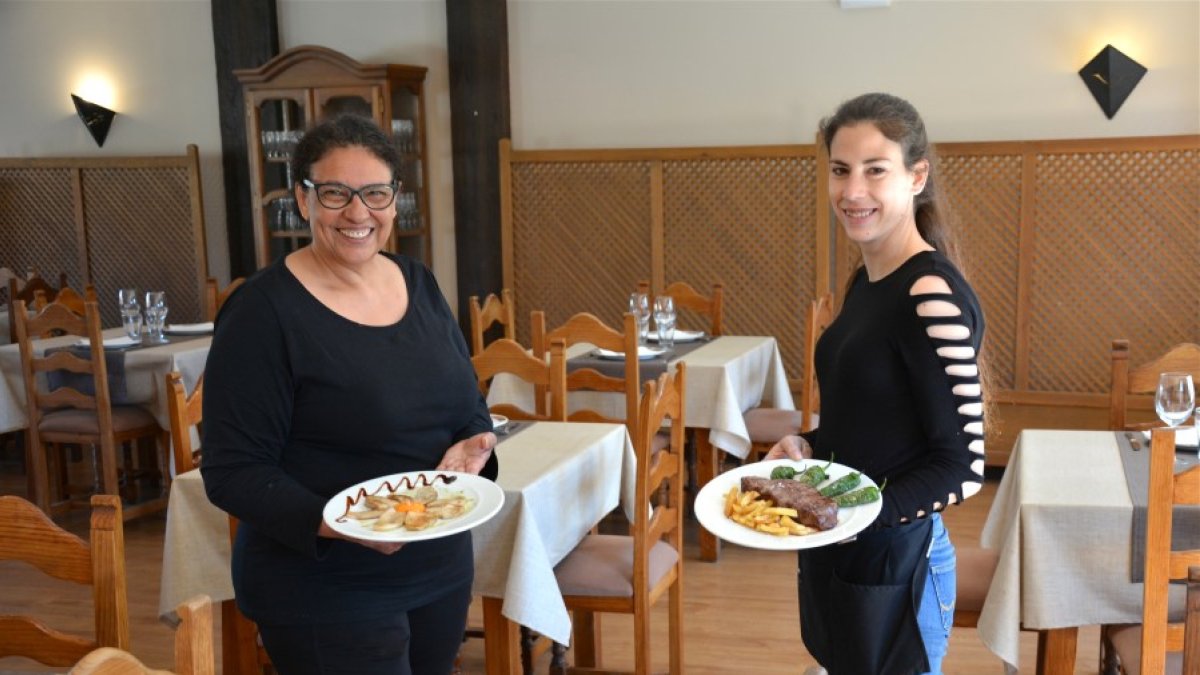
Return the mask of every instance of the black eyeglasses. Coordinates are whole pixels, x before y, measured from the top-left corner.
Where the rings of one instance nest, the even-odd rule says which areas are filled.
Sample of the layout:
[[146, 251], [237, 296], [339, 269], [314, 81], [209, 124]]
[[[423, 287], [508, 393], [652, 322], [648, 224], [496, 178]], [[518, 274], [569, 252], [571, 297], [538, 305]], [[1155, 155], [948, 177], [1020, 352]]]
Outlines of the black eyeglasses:
[[320, 183], [313, 183], [310, 179], [305, 179], [301, 182], [306, 188], [315, 190], [316, 196], [319, 203], [326, 208], [333, 209], [340, 209], [348, 206], [356, 194], [366, 207], [372, 210], [382, 210], [391, 205], [395, 199], [398, 188], [398, 182], [365, 185], [357, 190], [343, 184], [334, 182]]

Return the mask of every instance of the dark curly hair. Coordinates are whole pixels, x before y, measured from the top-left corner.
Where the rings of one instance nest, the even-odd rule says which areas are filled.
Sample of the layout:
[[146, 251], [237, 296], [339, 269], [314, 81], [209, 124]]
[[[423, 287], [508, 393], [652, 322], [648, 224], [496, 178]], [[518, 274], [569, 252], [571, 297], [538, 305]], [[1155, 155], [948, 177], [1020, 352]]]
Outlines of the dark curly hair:
[[297, 182], [311, 178], [311, 167], [333, 149], [352, 147], [362, 147], [387, 165], [391, 171], [393, 181], [398, 179], [400, 164], [400, 155], [391, 140], [371, 119], [355, 114], [341, 114], [319, 124], [306, 132], [298, 142], [293, 154], [292, 165], [293, 179]]

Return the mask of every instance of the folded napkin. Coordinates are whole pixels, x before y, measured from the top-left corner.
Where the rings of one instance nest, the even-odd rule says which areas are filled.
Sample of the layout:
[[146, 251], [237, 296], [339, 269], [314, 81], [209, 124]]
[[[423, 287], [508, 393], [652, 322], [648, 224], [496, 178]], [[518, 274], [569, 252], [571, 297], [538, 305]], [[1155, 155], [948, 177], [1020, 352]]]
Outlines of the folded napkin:
[[[690, 342], [700, 340], [705, 337], [705, 332], [701, 330], [696, 331], [676, 329], [674, 332], [674, 342]], [[658, 342], [659, 338], [655, 331], [651, 331], [647, 337], [649, 341]]]
[[[1189, 425], [1184, 425], [1176, 428], [1176, 447], [1197, 448], [1200, 444], [1200, 439], [1196, 427]], [[1149, 441], [1152, 433], [1148, 430], [1143, 432], [1145, 439]]]
[[[130, 347], [141, 344], [140, 340], [137, 340], [124, 336], [102, 339], [103, 347], [107, 349], [123, 348]], [[76, 344], [80, 346], [90, 347], [90, 340], [87, 338], [81, 338]]]
[[[644, 360], [653, 358], [662, 354], [666, 353], [667, 349], [661, 349], [639, 346], [638, 349], [638, 356], [639, 360]], [[623, 360], [625, 356], [624, 352], [620, 352], [603, 349], [597, 349], [596, 354], [599, 358], [613, 360]]]
[[179, 324], [168, 324], [164, 329], [164, 333], [185, 334], [200, 334], [214, 332], [214, 322], [201, 322], [203, 323]]

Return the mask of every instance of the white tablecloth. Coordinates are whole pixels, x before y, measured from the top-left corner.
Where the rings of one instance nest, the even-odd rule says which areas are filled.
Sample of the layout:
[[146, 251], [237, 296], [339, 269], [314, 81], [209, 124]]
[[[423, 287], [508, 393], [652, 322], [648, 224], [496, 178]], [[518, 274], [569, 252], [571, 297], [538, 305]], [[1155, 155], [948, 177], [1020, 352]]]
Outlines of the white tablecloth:
[[982, 641], [1014, 671], [1018, 666], [1020, 627], [1033, 630], [1141, 621], [1142, 584], [1130, 582], [1130, 566], [1132, 506], [1114, 433], [1109, 431], [1024, 430], [1018, 438], [981, 535], [981, 545], [1000, 550], [999, 563], [977, 625]]
[[[687, 364], [686, 403], [685, 421], [688, 427], [709, 429], [711, 443], [728, 453], [743, 459], [748, 453], [751, 443], [742, 412], [762, 406], [792, 410], [794, 404], [775, 338], [756, 336], [722, 336], [678, 359], [669, 360], [668, 369], [680, 360]], [[513, 375], [502, 374], [494, 378], [488, 396], [488, 404], [510, 403], [531, 411], [535, 408], [533, 387]], [[625, 417], [624, 397], [620, 393], [570, 392], [568, 399], [568, 411], [584, 408], [597, 410], [614, 418]], [[593, 348], [589, 345], [577, 344], [568, 349], [568, 358], [585, 353]]]
[[[169, 429], [169, 423], [165, 383], [165, 375], [174, 369], [181, 372], [186, 390], [190, 392], [203, 372], [212, 338], [208, 335], [173, 343], [131, 350], [125, 354], [125, 371], [127, 387], [127, 399], [130, 403], [143, 404], [155, 417], [162, 428]], [[28, 425], [24, 379], [22, 374], [18, 345], [12, 344], [0, 347], [0, 371], [4, 375], [0, 384], [0, 433], [23, 429]], [[34, 349], [39, 355], [49, 348], [68, 346], [80, 340], [76, 335], [34, 341]], [[124, 335], [121, 328], [114, 328], [103, 331], [105, 338]]]
[[[493, 519], [473, 531], [475, 558], [475, 594], [504, 598], [502, 613], [508, 618], [568, 645], [571, 623], [552, 570], [606, 513], [623, 504], [628, 515], [635, 498], [636, 458], [623, 424], [537, 423], [501, 439], [497, 449], [500, 471], [497, 482], [505, 491], [505, 505]], [[171, 488], [167, 519], [159, 609], [160, 616], [170, 620], [178, 603], [196, 594], [205, 593], [218, 602], [234, 597], [229, 571], [230, 551], [227, 516], [208, 502], [198, 470], [179, 475]]]

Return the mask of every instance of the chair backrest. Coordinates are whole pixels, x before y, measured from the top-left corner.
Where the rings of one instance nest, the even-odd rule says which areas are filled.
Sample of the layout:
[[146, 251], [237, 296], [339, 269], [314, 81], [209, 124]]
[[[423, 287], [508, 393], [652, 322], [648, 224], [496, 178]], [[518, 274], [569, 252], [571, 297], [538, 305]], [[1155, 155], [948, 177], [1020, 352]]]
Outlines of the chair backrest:
[[166, 381], [171, 440], [176, 474], [183, 473], [199, 466], [200, 458], [192, 444], [191, 428], [200, 424], [202, 420], [203, 376], [199, 378], [190, 397], [186, 392], [183, 382], [182, 374], [173, 370], [165, 375]]
[[[179, 675], [213, 675], [215, 671], [215, 656], [211, 599], [206, 594], [191, 598], [176, 608], [181, 624], [176, 628], [175, 643], [175, 672]], [[157, 675], [171, 672], [150, 669], [136, 657], [125, 650], [108, 647], [103, 647], [90, 652], [73, 667], [69, 675]]]
[[[590, 409], [578, 409], [568, 413], [568, 421], [601, 422], [615, 422], [627, 424], [631, 437], [636, 433], [640, 380], [640, 367], [637, 353], [638, 337], [636, 321], [631, 313], [624, 313], [624, 332], [609, 327], [591, 313], [578, 313], [571, 317], [563, 325], [546, 332], [544, 313], [535, 310], [532, 314], [532, 352], [535, 357], [545, 359], [551, 342], [561, 339], [567, 348], [575, 344], [586, 343], [600, 348], [625, 353], [623, 377], [607, 376], [592, 368], [581, 368], [567, 374], [568, 399], [572, 391], [590, 391], [624, 393], [626, 414], [624, 419], [618, 419]], [[542, 398], [543, 390], [538, 390], [538, 399]]]
[[477, 296], [473, 295], [469, 297], [471, 341], [471, 353], [475, 355], [480, 354], [484, 347], [484, 334], [494, 323], [500, 323], [503, 328], [503, 337], [509, 340], [515, 340], [515, 303], [511, 289], [504, 288], [499, 297], [494, 294], [489, 294], [481, 307]]
[[1171, 544], [1173, 510], [1176, 505], [1200, 505], [1200, 464], [1175, 474], [1175, 434], [1173, 429], [1157, 428], [1152, 431], [1146, 530], [1141, 666], [1141, 673], [1160, 673], [1164, 671], [1167, 651], [1181, 652], [1184, 644], [1184, 622], [1168, 622], [1168, 596], [1170, 581], [1186, 581], [1189, 566], [1200, 565], [1200, 549], [1173, 551]]
[[1129, 340], [1113, 340], [1111, 354], [1110, 417], [1110, 428], [1116, 430], [1138, 428], [1147, 429], [1159, 423], [1131, 424], [1127, 422], [1127, 399], [1130, 395], [1155, 394], [1160, 373], [1175, 371], [1191, 373], [1195, 382], [1200, 386], [1200, 345], [1193, 343], [1181, 343], [1172, 347], [1163, 355], [1149, 362], [1133, 368], [1129, 366]]
[[479, 382], [481, 392], [485, 394], [492, 378], [501, 373], [508, 373], [534, 385], [535, 389], [544, 388], [549, 395], [536, 400], [536, 411], [527, 411], [513, 404], [501, 403], [491, 407], [491, 411], [518, 420], [566, 421], [566, 382], [565, 343], [562, 339], [551, 341], [548, 360], [535, 357], [514, 340], [503, 338], [494, 341], [472, 358]]
[[43, 290], [36, 291], [33, 306], [37, 310], [41, 310], [50, 302], [55, 302], [63, 305], [78, 315], [84, 315], [84, 305], [86, 301], [98, 302], [98, 297], [93, 285], [87, 284], [82, 294], [69, 286], [64, 286], [51, 296]]
[[[100, 314], [97, 301], [85, 301], [83, 315], [78, 315], [60, 303], [52, 302], [32, 318], [27, 318], [25, 301], [17, 300], [11, 318], [16, 330], [26, 394], [26, 406], [31, 447], [42, 448], [39, 429], [45, 411], [66, 408], [96, 411], [102, 457], [115, 457], [111, 401], [100, 324]], [[90, 344], [86, 358], [66, 349], [39, 357], [35, 356], [32, 342], [39, 336], [49, 333], [87, 337]], [[65, 371], [90, 377], [94, 394], [86, 394], [66, 384], [43, 393], [38, 386], [38, 374], [51, 371]], [[34, 461], [31, 470], [35, 501], [41, 509], [49, 509], [49, 488], [44, 463]], [[116, 467], [110, 462], [103, 462], [104, 484], [116, 486], [117, 482]]]
[[[686, 368], [684, 363], [678, 362], [674, 373], [664, 373], [656, 381], [646, 382], [639, 409], [638, 430], [634, 440], [637, 463], [637, 480], [635, 504], [651, 504], [651, 509], [637, 508], [630, 532], [634, 539], [634, 594], [650, 592], [645, 586], [649, 573], [650, 550], [659, 539], [668, 542], [677, 552], [675, 573], [663, 575], [663, 583], [668, 584], [678, 576], [683, 560], [683, 513], [686, 509], [683, 490], [686, 475], [685, 446], [685, 400]], [[653, 438], [669, 418], [671, 439], [668, 446], [655, 451]], [[639, 592], [638, 583], [644, 586]]]
[[804, 348], [804, 365], [801, 388], [801, 431], [808, 431], [813, 428], [814, 415], [819, 409], [819, 392], [815, 371], [815, 354], [816, 344], [819, 338], [832, 322], [834, 317], [832, 292], [813, 299], [808, 311]]
[[[723, 284], [719, 283], [713, 284], [712, 295], [704, 295], [686, 282], [678, 281], [668, 285], [660, 294], [672, 297], [675, 305], [677, 314], [681, 309], [691, 311], [709, 320], [708, 333], [715, 338], [723, 334]], [[643, 280], [638, 283], [638, 291], [649, 294], [652, 307], [655, 295], [651, 292], [649, 282]]]
[[215, 321], [217, 314], [224, 303], [241, 284], [245, 281], [244, 277], [235, 278], [222, 291], [219, 287], [218, 282], [214, 277], [207, 277], [205, 287], [205, 321]]
[[95, 636], [72, 635], [48, 628], [32, 616], [0, 615], [0, 657], [15, 655], [24, 656], [50, 666], [70, 666], [96, 647], [130, 648], [122, 511], [120, 498], [110, 495], [96, 495], [91, 498], [92, 507], [90, 540], [86, 542], [61, 528], [33, 504], [17, 496], [0, 496], [0, 560], [24, 561], [51, 577], [92, 587], [94, 610]]

